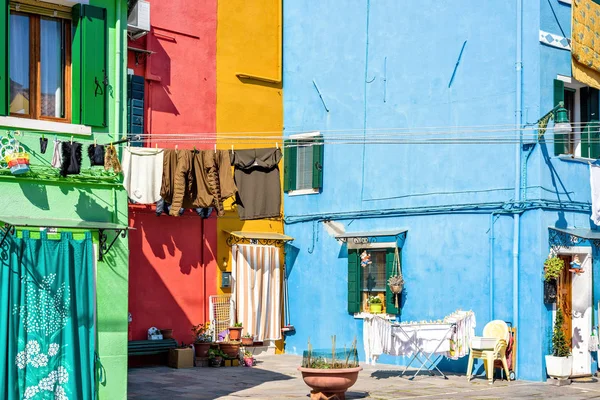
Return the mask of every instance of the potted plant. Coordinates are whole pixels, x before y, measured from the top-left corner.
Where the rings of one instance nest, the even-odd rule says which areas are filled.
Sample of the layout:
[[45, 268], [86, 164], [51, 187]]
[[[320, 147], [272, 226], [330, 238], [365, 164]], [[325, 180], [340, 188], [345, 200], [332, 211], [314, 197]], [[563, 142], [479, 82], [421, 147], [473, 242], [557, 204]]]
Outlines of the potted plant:
[[311, 394], [311, 398], [332, 398], [345, 399], [345, 392], [357, 381], [359, 372], [363, 369], [358, 365], [358, 354], [356, 348], [356, 338], [351, 348], [341, 350], [335, 348], [335, 335], [332, 338], [332, 348], [329, 350], [317, 351], [313, 351], [309, 341], [307, 352], [305, 350], [301, 368], [297, 368], [302, 374], [304, 382], [312, 389]]
[[370, 312], [374, 314], [383, 312], [382, 311], [382, 301], [380, 297], [378, 296], [369, 296], [368, 300]]
[[206, 358], [212, 342], [212, 328], [209, 321], [205, 323], [193, 326], [192, 329], [194, 341], [194, 345], [195, 353], [196, 357]]
[[244, 346], [252, 346], [254, 342], [253, 337], [250, 333], [246, 333], [241, 339], [241, 344]]
[[561, 258], [554, 256], [550, 256], [544, 263], [544, 302], [548, 304], [556, 302], [557, 294], [557, 279], [561, 274], [564, 267], [564, 262]]
[[237, 341], [229, 341], [227, 342], [223, 342], [219, 343], [219, 347], [220, 349], [227, 357], [232, 358], [237, 358], [239, 357], [239, 353], [240, 347], [241, 342]]
[[163, 339], [171, 339], [174, 337], [172, 336], [173, 330], [171, 329], [162, 329], [160, 330], [163, 336]]
[[221, 350], [217, 349], [212, 349], [208, 350], [208, 354], [210, 366], [215, 367], [219, 367], [222, 365], [225, 355]]
[[552, 355], [545, 355], [547, 373], [550, 377], [561, 380], [568, 379], [571, 374], [572, 366], [572, 362], [571, 351], [567, 342], [563, 329], [564, 317], [561, 309], [559, 307], [556, 312], [556, 316], [552, 338]]
[[252, 367], [254, 364], [254, 359], [252, 353], [249, 351], [245, 351], [244, 354], [243, 358], [244, 362], [244, 365], [248, 367]]
[[229, 339], [235, 341], [236, 341], [240, 340], [241, 334], [242, 328], [243, 330], [242, 323], [235, 323], [233, 327], [229, 327]]

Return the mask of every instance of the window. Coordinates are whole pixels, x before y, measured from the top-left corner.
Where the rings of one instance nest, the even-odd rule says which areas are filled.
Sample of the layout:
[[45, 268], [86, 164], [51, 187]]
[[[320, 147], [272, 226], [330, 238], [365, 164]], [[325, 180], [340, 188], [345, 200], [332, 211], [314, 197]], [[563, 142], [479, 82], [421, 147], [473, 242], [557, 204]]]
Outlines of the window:
[[11, 115], [37, 119], [42, 119], [70, 121], [70, 73], [71, 53], [70, 38], [71, 24], [69, 20], [19, 12], [11, 10], [9, 21], [9, 111]]
[[284, 165], [284, 190], [292, 194], [305, 194], [318, 193], [322, 187], [323, 183], [323, 158], [324, 152], [323, 137], [317, 133], [302, 135], [294, 135], [284, 142], [285, 146]]
[[68, 122], [90, 126], [107, 126], [107, 100], [111, 87], [108, 79], [107, 56], [108, 43], [107, 12], [104, 8], [78, 4], [71, 8], [46, 2], [35, 2], [28, 0], [11, 0], [8, 7], [0, 7], [0, 116]]
[[[348, 310], [351, 314], [369, 310], [367, 300], [369, 296], [379, 296], [383, 301], [383, 312], [390, 314], [396, 314], [400, 311], [395, 305], [395, 298], [387, 283], [388, 278], [393, 274], [394, 266], [395, 248], [381, 248], [377, 249], [348, 249]], [[361, 256], [366, 254], [370, 259], [370, 263], [361, 264]], [[398, 298], [398, 306], [400, 306], [400, 298]]]
[[568, 82], [558, 79], [554, 81], [554, 104], [556, 105], [561, 101], [563, 101], [567, 110], [569, 119], [572, 125], [572, 131], [569, 135], [555, 134], [554, 139], [554, 151], [555, 155], [567, 154], [577, 157], [592, 158], [596, 158], [600, 157], [600, 129], [599, 116], [600, 112], [599, 93], [597, 89], [586, 86], [570, 78], [565, 78]]

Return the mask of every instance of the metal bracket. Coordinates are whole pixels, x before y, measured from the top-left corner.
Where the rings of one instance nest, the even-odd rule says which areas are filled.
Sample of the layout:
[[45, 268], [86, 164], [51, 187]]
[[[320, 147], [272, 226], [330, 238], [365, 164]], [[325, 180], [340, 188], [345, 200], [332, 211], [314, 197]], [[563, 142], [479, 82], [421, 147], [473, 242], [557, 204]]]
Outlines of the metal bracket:
[[15, 226], [5, 223], [4, 226], [4, 234], [1, 241], [0, 242], [0, 246], [1, 248], [4, 243], [6, 238], [9, 234], [14, 234], [16, 230]]
[[243, 243], [249, 244], [270, 246], [283, 247], [286, 241], [277, 239], [261, 239], [243, 238], [233, 235], [229, 235], [226, 240], [226, 244], [231, 247], [231, 246], [239, 244], [245, 244]]
[[105, 229], [99, 229], [99, 250], [98, 261], [103, 261], [104, 256], [108, 253], [113, 246], [116, 241], [119, 237], [126, 238], [127, 236], [127, 229], [115, 229], [115, 236], [111, 242], [107, 244], [108, 240], [108, 236], [105, 232]]
[[562, 247], [570, 247], [587, 241], [594, 247], [598, 250], [600, 247], [600, 240], [594, 239], [589, 239], [583, 238], [562, 232], [554, 230], [555, 229], [549, 229], [549, 245], [553, 250], [558, 251]]

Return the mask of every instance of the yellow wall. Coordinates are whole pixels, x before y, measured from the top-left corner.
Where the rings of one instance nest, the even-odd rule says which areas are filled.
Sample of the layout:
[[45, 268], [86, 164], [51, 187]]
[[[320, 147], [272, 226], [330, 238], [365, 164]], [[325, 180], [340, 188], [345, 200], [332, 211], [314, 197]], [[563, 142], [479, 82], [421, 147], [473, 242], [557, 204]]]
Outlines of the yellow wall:
[[[283, 110], [283, 98], [281, 80], [281, 0], [258, 0], [254, 1], [218, 1], [217, 48], [217, 104], [216, 111], [217, 147], [223, 149], [230, 149], [233, 144], [235, 149], [269, 147], [282, 146]], [[223, 231], [255, 231], [284, 233], [281, 219], [242, 221], [238, 219], [237, 210], [233, 209], [230, 200], [226, 205], [226, 215], [217, 221], [217, 261], [222, 270], [231, 270], [231, 250], [226, 243], [227, 236]], [[263, 134], [271, 138], [263, 140], [243, 140], [227, 138], [226, 132], [272, 132]], [[217, 279], [219, 293], [224, 293], [221, 289], [221, 277], [219, 272]], [[239, 74], [259, 77], [259, 79], [238, 77]], [[225, 259], [227, 263], [226, 269], [222, 268]], [[283, 172], [282, 162], [279, 170]], [[277, 349], [282, 350], [282, 343]], [[277, 135], [279, 139], [272, 139]]]

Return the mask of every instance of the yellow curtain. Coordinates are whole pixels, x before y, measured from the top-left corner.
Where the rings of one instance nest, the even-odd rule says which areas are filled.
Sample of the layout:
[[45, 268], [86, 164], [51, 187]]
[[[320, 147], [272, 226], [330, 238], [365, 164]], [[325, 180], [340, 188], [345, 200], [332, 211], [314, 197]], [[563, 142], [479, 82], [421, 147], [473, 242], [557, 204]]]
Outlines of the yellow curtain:
[[591, 0], [573, 0], [572, 7], [572, 36], [571, 41], [572, 63], [572, 73], [574, 78], [578, 81], [594, 88], [600, 89], [600, 6]]

